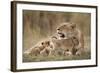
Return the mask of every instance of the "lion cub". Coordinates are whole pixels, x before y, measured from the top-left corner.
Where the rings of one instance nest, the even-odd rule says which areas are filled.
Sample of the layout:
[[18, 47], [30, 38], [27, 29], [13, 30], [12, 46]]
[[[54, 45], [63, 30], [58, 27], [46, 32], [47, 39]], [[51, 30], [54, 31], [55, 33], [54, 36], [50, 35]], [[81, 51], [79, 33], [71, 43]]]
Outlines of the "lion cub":
[[26, 51], [26, 54], [38, 56], [36, 55], [41, 55], [48, 54], [46, 55], [50, 54], [50, 51], [52, 47], [50, 44], [50, 41], [44, 41], [42, 42], [34, 47], [33, 47]]

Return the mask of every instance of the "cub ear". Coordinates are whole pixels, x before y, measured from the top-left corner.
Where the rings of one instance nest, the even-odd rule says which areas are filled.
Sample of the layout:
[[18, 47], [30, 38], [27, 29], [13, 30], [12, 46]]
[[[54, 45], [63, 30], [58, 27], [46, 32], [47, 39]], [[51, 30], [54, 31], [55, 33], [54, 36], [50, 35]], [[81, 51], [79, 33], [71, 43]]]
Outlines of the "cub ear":
[[50, 45], [50, 41], [47, 41], [47, 44]]
[[75, 29], [76, 28], [76, 24], [73, 23], [70, 25], [72, 29]]

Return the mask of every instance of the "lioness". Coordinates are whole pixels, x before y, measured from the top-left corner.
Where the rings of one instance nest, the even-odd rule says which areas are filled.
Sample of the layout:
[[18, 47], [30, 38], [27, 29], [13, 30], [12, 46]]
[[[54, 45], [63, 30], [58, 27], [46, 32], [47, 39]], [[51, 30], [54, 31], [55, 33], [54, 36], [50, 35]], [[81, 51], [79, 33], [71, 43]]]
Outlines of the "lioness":
[[78, 52], [77, 50], [76, 54], [81, 54], [84, 48], [84, 38], [83, 34], [80, 29], [79, 30], [76, 26], [76, 24], [70, 23], [63, 23], [57, 28], [57, 32], [60, 39], [67, 39], [75, 37], [77, 40], [78, 38], [79, 43], [77, 47], [78, 48]]

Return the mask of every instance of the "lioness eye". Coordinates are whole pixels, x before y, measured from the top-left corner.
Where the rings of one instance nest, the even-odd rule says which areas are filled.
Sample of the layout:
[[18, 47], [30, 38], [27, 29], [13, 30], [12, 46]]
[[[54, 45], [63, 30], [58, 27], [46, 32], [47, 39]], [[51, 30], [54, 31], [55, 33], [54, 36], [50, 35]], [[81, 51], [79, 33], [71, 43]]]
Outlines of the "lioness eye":
[[56, 29], [59, 30], [61, 29]]

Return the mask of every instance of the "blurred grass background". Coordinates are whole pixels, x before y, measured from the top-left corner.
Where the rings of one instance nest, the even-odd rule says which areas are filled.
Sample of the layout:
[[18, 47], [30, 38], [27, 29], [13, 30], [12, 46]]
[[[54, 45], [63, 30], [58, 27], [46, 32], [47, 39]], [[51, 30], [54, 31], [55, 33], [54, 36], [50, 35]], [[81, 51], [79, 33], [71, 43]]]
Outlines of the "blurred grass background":
[[82, 31], [85, 37], [84, 40], [85, 38], [85, 49], [88, 51], [86, 55], [85, 54], [85, 58], [84, 56], [76, 57], [75, 58], [73, 57], [68, 58], [60, 56], [56, 57], [52, 57], [52, 56], [45, 57], [45, 58], [40, 56], [40, 57], [31, 56], [27, 55], [23, 55], [23, 61], [25, 62], [36, 61], [45, 60], [43, 61], [48, 60], [62, 60], [66, 59], [70, 60], [70, 58], [74, 60], [75, 59], [89, 59], [90, 57], [90, 49], [91, 51], [90, 47], [91, 49], [90, 44], [91, 40], [90, 39], [91, 33], [90, 35], [91, 31], [91, 15], [90, 13], [86, 13], [72, 12], [64, 12], [48, 11], [41, 11], [27, 10], [23, 10], [23, 52], [28, 49], [29, 49], [40, 41], [47, 38], [55, 33], [56, 31], [57, 26], [61, 25], [60, 24], [60, 23], [67, 22], [71, 22], [76, 24], [78, 28]]

